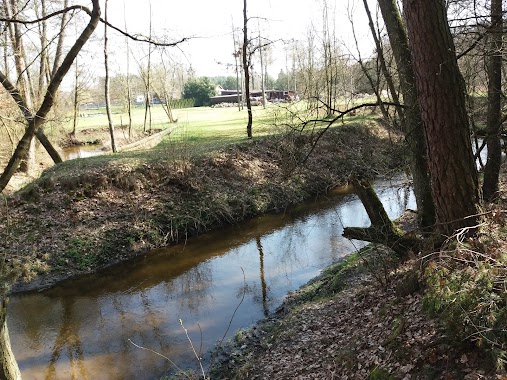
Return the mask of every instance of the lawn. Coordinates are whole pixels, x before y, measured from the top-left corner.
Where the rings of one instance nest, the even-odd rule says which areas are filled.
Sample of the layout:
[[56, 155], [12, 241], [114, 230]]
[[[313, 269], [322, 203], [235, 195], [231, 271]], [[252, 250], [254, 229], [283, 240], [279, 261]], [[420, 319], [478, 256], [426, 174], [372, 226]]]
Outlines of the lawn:
[[[246, 107], [240, 112], [237, 107], [216, 108], [206, 107], [196, 107], [172, 110], [177, 123], [173, 124], [168, 123], [168, 119], [161, 105], [153, 105], [151, 111], [152, 129], [162, 129], [176, 126], [175, 130], [160, 143], [155, 150], [162, 150], [176, 152], [186, 151], [185, 155], [214, 150], [232, 144], [247, 140], [246, 126], [248, 117]], [[286, 125], [300, 125], [302, 119], [309, 117], [306, 113], [306, 102], [301, 102], [292, 104], [270, 105], [265, 109], [261, 106], [252, 106], [253, 120], [253, 138], [279, 133], [287, 128]], [[106, 127], [108, 123], [104, 108], [100, 109], [84, 110], [78, 124], [78, 135], [80, 131]], [[133, 128], [142, 132], [145, 113], [144, 107], [134, 107], [132, 115]], [[128, 113], [116, 107], [113, 111], [113, 120], [116, 126], [128, 124]], [[358, 117], [347, 117], [351, 121]]]

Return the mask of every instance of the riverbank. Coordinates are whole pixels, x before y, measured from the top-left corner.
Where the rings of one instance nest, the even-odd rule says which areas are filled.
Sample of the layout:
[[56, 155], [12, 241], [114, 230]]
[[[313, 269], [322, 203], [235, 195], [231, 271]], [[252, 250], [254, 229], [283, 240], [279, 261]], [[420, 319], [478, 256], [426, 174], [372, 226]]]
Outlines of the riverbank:
[[65, 278], [95, 271], [100, 268], [143, 254], [153, 249], [184, 240], [190, 236], [235, 223], [265, 212], [277, 212], [345, 184], [352, 173], [371, 177], [401, 170], [405, 165], [401, 136], [388, 133], [377, 124], [367, 126], [344, 125], [330, 131], [320, 140], [305, 165], [297, 165], [312, 148], [316, 135], [291, 134], [262, 138], [216, 151], [193, 155], [184, 150], [172, 151], [154, 150], [72, 160], [45, 171], [40, 178], [13, 196], [6, 199], [1, 209], [0, 248], [6, 255], [8, 263], [20, 270], [19, 280], [14, 287], [14, 291], [25, 291], [49, 286]]
[[507, 337], [507, 293], [505, 289], [507, 274], [507, 243], [506, 230], [507, 187], [504, 164], [500, 194], [494, 204], [484, 205], [480, 230], [475, 238], [464, 240], [453, 236], [439, 252], [429, 251], [409, 258], [405, 263], [391, 262], [392, 256], [381, 247], [372, 245], [344, 261], [324, 270], [322, 275], [297, 291], [290, 294], [275, 314], [257, 324], [252, 328], [241, 332], [222, 349], [217, 350], [218, 363], [210, 374], [212, 379], [425, 379], [507, 380], [505, 348]]
[[212, 379], [447, 379], [505, 379], [504, 375], [496, 371], [489, 356], [472, 345], [466, 344], [449, 336], [439, 321], [430, 317], [423, 307], [424, 296], [418, 281], [420, 273], [420, 262], [415, 258], [391, 271], [388, 285], [381, 285], [377, 277], [378, 273], [367, 268], [364, 263], [372, 258], [372, 252], [363, 252], [360, 256], [356, 256], [330, 268], [308, 285], [289, 295], [276, 314], [261, 322], [252, 329], [237, 334], [235, 339], [220, 355], [220, 364], [215, 367], [211, 375]]

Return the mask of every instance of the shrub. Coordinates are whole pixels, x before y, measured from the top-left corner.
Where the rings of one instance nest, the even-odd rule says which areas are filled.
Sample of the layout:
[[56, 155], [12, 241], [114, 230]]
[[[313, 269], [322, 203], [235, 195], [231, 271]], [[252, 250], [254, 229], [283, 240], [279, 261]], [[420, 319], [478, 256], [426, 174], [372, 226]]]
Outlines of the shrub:
[[196, 107], [209, 105], [210, 97], [214, 95], [215, 91], [214, 87], [211, 83], [208, 78], [205, 77], [189, 81], [185, 84], [182, 96], [185, 99], [194, 99]]
[[424, 302], [425, 308], [430, 312], [440, 317], [453, 336], [461, 340], [472, 342], [492, 353], [498, 368], [505, 368], [507, 347], [507, 263], [467, 249], [458, 249], [450, 255], [431, 262], [425, 272], [428, 289]]

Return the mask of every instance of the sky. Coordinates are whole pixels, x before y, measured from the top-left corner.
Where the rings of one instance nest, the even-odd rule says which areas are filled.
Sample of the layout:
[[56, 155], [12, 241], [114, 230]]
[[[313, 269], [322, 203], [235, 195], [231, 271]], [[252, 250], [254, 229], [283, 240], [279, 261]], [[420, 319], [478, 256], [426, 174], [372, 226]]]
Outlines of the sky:
[[[109, 0], [109, 8], [108, 15], [109, 21], [122, 28], [126, 18], [129, 33], [149, 34], [150, 8], [153, 33], [158, 36], [166, 36], [165, 40], [172, 41], [187, 37], [193, 37], [188, 41], [177, 47], [183, 55], [183, 60], [190, 62], [197, 75], [202, 76], [233, 75], [233, 68], [226, 64], [234, 64], [232, 31], [233, 25], [241, 31], [243, 19], [243, 0]], [[274, 76], [282, 69], [286, 68], [286, 45], [283, 41], [304, 40], [308, 28], [312, 23], [318, 29], [322, 29], [322, 0], [248, 0], [247, 7], [251, 35], [258, 35], [259, 28], [263, 37], [277, 42], [273, 46], [273, 61], [269, 68], [269, 73]], [[357, 50], [353, 41], [348, 13], [352, 14], [363, 57], [371, 55], [373, 49], [366, 17], [361, 0], [328, 0], [330, 7], [334, 7], [337, 37], [344, 42], [343, 52], [357, 55]], [[121, 48], [121, 41], [116, 48]], [[373, 13], [376, 7], [372, 6]]]

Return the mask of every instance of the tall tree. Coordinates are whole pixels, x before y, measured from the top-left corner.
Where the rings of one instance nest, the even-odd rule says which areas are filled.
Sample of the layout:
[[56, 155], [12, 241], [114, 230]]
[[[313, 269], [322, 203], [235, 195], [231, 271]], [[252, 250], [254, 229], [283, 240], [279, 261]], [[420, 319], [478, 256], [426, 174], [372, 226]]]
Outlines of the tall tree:
[[[396, 0], [377, 0], [380, 8], [398, 70], [401, 91], [405, 108], [402, 112], [402, 125], [407, 143], [410, 148], [410, 163], [417, 206], [420, 218], [421, 225], [425, 227], [433, 225], [435, 221], [435, 212], [428, 169], [427, 154], [420, 108], [418, 103], [414, 72], [412, 68], [412, 61], [406, 31], [399, 12]], [[368, 4], [364, 0], [366, 9]]]
[[244, 87], [245, 85], [244, 98], [246, 104], [248, 116], [247, 127], [247, 135], [248, 139], [252, 139], [252, 127], [253, 121], [252, 108], [250, 98], [250, 62], [251, 56], [248, 50], [249, 46], [248, 31], [247, 27], [248, 22], [247, 11], [247, 0], [244, 0], [243, 15], [243, 40], [242, 53], [244, 76]]
[[[99, 0], [92, 0], [92, 10], [82, 6], [65, 8], [58, 14], [80, 9], [84, 11], [90, 16], [90, 20], [78, 38], [74, 43], [61, 63], [56, 70], [49, 83], [45, 92], [42, 102], [36, 111], [32, 111], [28, 105], [27, 100], [22, 91], [10, 82], [6, 74], [0, 71], [0, 82], [5, 89], [17, 105], [25, 119], [27, 125], [26, 129], [6, 167], [0, 177], [0, 192], [5, 188], [19, 166], [21, 159], [25, 156], [28, 151], [30, 143], [36, 133], [40, 140], [39, 131], [42, 136], [42, 128], [47, 116], [53, 105], [59, 87], [65, 76], [71, 67], [74, 60], [81, 49], [88, 40], [97, 26], [100, 19], [100, 11]], [[12, 23], [35, 23], [8, 18], [3, 20]]]
[[418, 96], [428, 149], [428, 164], [431, 177], [432, 193], [436, 209], [437, 231], [448, 236], [459, 229], [476, 225], [477, 219], [478, 186], [477, 173], [474, 163], [469, 132], [469, 122], [466, 107], [464, 82], [458, 67], [454, 44], [449, 27], [444, 0], [403, 0], [404, 13], [407, 27]]
[[108, 37], [107, 32], [108, 28], [107, 24], [108, 12], [108, 0], [105, 0], [104, 7], [104, 17], [105, 21], [104, 26], [104, 45], [103, 49], [104, 57], [105, 79], [104, 91], [105, 99], [106, 111], [108, 122], [108, 126], [110, 134], [111, 145], [111, 149], [115, 154], [117, 151], [115, 140], [114, 127], [111, 110], [110, 89], [109, 65], [108, 58]]
[[488, 101], [486, 133], [487, 145], [487, 161], [484, 171], [483, 196], [485, 200], [491, 200], [495, 195], [498, 190], [499, 177], [501, 162], [501, 143], [500, 139], [501, 115], [502, 81], [502, 50], [503, 28], [503, 17], [502, 0], [491, 0], [491, 25], [489, 33], [490, 35], [490, 48], [488, 54], [489, 59], [487, 71], [488, 73]]

